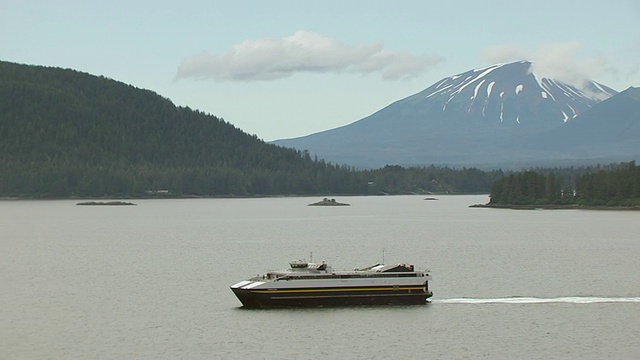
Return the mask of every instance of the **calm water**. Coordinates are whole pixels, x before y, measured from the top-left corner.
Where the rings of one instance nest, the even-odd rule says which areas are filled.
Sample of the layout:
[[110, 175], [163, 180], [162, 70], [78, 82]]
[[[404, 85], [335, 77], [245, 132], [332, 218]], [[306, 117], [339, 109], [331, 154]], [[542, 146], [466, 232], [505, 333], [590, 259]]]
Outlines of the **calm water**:
[[[486, 196], [443, 196], [437, 201], [426, 201], [420, 196], [394, 197], [341, 197], [336, 200], [353, 204], [349, 207], [306, 207], [320, 198], [161, 200], [136, 200], [138, 206], [120, 207], [75, 206], [76, 201], [0, 201], [0, 359], [67, 359], [250, 358], [263, 359], [296, 358], [357, 359], [420, 358], [633, 359], [640, 351], [640, 212], [550, 210], [520, 211], [467, 208], [471, 204], [488, 202]], [[424, 306], [258, 310], [243, 310], [228, 285], [268, 270], [285, 268], [290, 260], [313, 257], [341, 270], [381, 262], [383, 248], [386, 263], [409, 262], [432, 271], [433, 303]]]

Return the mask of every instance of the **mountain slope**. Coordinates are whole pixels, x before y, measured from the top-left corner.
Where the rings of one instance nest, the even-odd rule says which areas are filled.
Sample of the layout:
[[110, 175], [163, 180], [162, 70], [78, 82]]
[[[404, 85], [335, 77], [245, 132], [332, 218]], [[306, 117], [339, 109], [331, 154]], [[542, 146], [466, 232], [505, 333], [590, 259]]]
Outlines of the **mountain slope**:
[[186, 108], [177, 107], [170, 101], [152, 92], [109, 79], [71, 70], [23, 65], [0, 61], [0, 196], [48, 197], [53, 196], [139, 196], [158, 189], [167, 190], [172, 194], [221, 195], [269, 194], [274, 193], [340, 192], [328, 182], [330, 177], [352, 176], [348, 171], [339, 171], [309, 158], [308, 154], [267, 144], [241, 131], [222, 119]]
[[331, 161], [365, 168], [383, 166], [387, 164], [412, 165], [424, 165], [433, 164], [494, 167], [506, 164], [538, 164], [555, 160], [559, 155], [548, 151], [546, 144], [522, 147], [522, 140], [533, 137], [537, 134], [573, 121], [603, 99], [611, 97], [616, 91], [598, 83], [588, 82], [583, 90], [557, 80], [542, 78], [531, 72], [531, 63], [526, 61], [496, 65], [466, 72], [442, 79], [423, 91], [396, 102], [369, 116], [346, 126], [294, 139], [276, 140], [274, 144], [308, 150], [319, 157]]
[[213, 165], [228, 160], [221, 156], [229, 146], [244, 148], [237, 158], [244, 158], [246, 152], [256, 146], [260, 152], [276, 151], [272, 147], [244, 133], [219, 118], [176, 106], [168, 100], [148, 90], [144, 90], [112, 80], [70, 70], [20, 65], [2, 62], [0, 66], [0, 108], [0, 132], [2, 139], [0, 150], [9, 156], [38, 161], [44, 156], [78, 162], [97, 163], [113, 161], [128, 163], [175, 165]]
[[551, 144], [549, 148], [559, 153], [571, 154], [575, 157], [590, 158], [606, 158], [616, 153], [635, 154], [640, 154], [640, 88], [632, 87], [616, 95], [595, 105], [588, 111], [580, 115], [573, 121], [569, 122], [558, 128], [541, 133], [531, 141], [540, 143], [544, 141]]

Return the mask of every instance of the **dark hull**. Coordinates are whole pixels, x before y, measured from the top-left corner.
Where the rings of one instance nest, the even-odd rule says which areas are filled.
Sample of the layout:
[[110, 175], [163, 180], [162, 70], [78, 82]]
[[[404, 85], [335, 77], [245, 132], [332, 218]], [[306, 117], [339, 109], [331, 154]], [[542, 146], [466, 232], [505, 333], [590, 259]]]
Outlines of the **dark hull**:
[[245, 308], [294, 307], [348, 306], [365, 305], [376, 305], [399, 304], [405, 305], [416, 304], [426, 304], [428, 298], [432, 296], [431, 291], [425, 291], [405, 290], [401, 288], [389, 290], [369, 290], [363, 289], [358, 291], [335, 289], [328, 291], [326, 289], [315, 291], [312, 289], [308, 289], [297, 291], [280, 292], [276, 291], [255, 291], [237, 288], [231, 288]]

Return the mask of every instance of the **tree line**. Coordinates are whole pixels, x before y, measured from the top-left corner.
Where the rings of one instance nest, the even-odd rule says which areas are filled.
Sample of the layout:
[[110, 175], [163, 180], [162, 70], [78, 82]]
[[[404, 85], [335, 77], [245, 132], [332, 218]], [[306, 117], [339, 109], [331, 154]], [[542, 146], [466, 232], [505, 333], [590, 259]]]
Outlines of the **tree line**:
[[490, 205], [572, 205], [595, 206], [640, 206], [640, 167], [633, 162], [613, 164], [602, 167], [590, 167], [577, 169], [533, 170], [509, 174], [498, 180], [492, 186], [490, 196]]

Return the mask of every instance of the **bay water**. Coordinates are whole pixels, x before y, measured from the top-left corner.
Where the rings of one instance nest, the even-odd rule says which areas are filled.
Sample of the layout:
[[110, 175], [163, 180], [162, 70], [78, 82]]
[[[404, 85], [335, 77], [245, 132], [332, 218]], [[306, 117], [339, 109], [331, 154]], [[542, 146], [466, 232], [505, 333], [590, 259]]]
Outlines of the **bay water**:
[[[351, 359], [422, 358], [457, 359], [479, 358], [500, 359], [636, 359], [640, 353], [640, 211], [469, 209], [472, 204], [487, 203], [487, 195], [470, 196], [436, 196], [437, 200], [427, 200], [422, 196], [343, 197], [335, 199], [352, 205], [347, 207], [308, 207], [320, 197], [293, 197], [246, 199], [202, 199], [132, 200], [137, 206], [77, 206], [74, 200], [30, 201], [0, 201], [0, 359], [263, 359], [302, 358]], [[423, 306], [394, 306], [250, 310], [242, 308], [228, 286], [252, 276], [288, 267], [288, 261], [312, 258], [342, 270], [384, 262], [388, 264], [408, 262], [432, 272], [432, 302]]]

